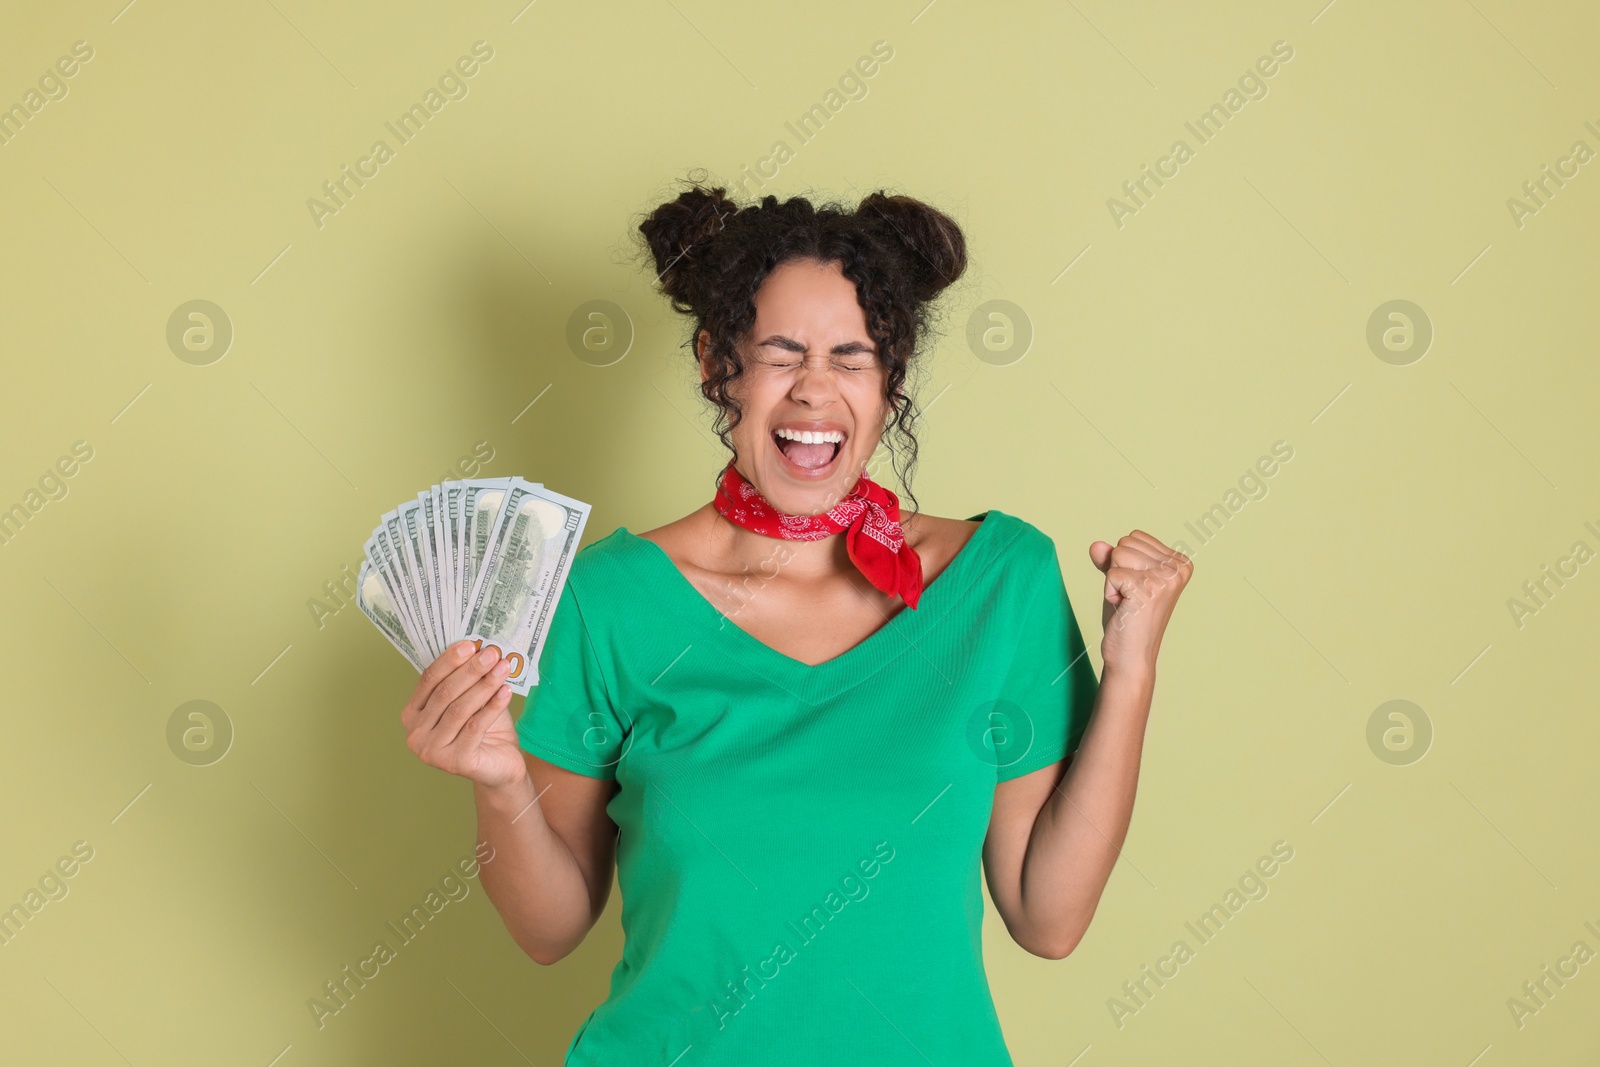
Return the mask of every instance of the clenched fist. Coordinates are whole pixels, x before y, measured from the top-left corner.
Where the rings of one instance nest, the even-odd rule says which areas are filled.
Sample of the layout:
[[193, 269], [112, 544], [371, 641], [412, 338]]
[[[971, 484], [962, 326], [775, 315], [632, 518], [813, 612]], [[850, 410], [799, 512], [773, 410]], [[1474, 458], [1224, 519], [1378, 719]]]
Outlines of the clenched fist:
[[1104, 634], [1101, 644], [1103, 668], [1154, 670], [1161, 640], [1178, 598], [1193, 572], [1193, 564], [1185, 554], [1172, 550], [1147, 533], [1136, 529], [1113, 545], [1096, 540], [1088, 549], [1093, 563], [1106, 577], [1102, 622]]

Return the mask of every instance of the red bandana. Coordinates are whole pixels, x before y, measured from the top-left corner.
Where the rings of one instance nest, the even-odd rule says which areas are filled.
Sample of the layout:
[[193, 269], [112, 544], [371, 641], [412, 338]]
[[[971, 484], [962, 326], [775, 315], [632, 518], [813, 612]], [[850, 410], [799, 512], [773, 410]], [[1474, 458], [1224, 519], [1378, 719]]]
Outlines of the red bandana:
[[873, 586], [889, 595], [898, 595], [914, 610], [924, 586], [919, 554], [906, 542], [899, 521], [899, 502], [896, 494], [874, 482], [863, 472], [851, 492], [830, 510], [820, 515], [790, 515], [777, 510], [729, 463], [713, 502], [719, 513], [741, 527], [766, 536], [795, 541], [813, 541], [845, 531], [848, 557]]

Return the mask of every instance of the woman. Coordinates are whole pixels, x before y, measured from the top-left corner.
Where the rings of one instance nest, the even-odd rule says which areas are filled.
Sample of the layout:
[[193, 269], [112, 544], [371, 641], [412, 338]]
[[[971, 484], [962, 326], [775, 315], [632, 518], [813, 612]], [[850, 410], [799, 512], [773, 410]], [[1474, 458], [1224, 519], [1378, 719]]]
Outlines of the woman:
[[1083, 938], [1128, 829], [1161, 636], [1192, 565], [1143, 531], [1088, 549], [1105, 578], [1101, 677], [1097, 680], [1069, 603], [1052, 539], [1024, 520], [992, 509], [964, 521], [908, 512], [865, 471], [887, 429], [899, 438], [900, 483], [908, 489], [915, 444], [905, 374], [926, 331], [928, 303], [966, 269], [965, 240], [950, 218], [911, 198], [872, 193], [853, 211], [796, 198], [736, 208], [720, 190], [691, 187], [640, 225], [674, 308], [693, 316], [703, 393], [718, 409], [718, 433], [734, 454], [707, 505], [642, 535], [620, 528], [577, 554], [539, 662], [540, 683], [513, 724], [502, 663], [462, 642], [426, 669], [402, 715], [410, 747], [428, 764], [474, 780], [480, 837], [494, 849], [479, 877], [514, 938], [535, 961], [549, 966], [573, 951], [602, 913], [617, 864], [625, 942], [606, 1000], [585, 1021], [566, 1051], [570, 1065], [1010, 1064], [982, 967], [980, 859], [993, 901], [1014, 941], [1032, 954], [1060, 960]]

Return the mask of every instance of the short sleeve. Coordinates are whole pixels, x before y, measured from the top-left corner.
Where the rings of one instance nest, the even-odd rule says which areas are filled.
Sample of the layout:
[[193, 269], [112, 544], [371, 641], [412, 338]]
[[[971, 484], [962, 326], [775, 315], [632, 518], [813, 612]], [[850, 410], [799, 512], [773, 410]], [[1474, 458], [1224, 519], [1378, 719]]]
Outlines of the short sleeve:
[[1044, 543], [1039, 563], [1026, 571], [1030, 588], [1021, 593], [1027, 607], [1010, 620], [1010, 634], [1015, 651], [990, 715], [997, 781], [1008, 781], [1057, 762], [1075, 752], [1087, 727], [1098, 689], [1098, 680], [1071, 606], [1053, 542], [1041, 533]]
[[614, 780], [616, 764], [626, 750], [627, 736], [587, 623], [576, 586], [570, 574], [556, 606], [538, 663], [539, 683], [531, 688], [515, 727], [522, 750], [563, 768], [589, 777]]

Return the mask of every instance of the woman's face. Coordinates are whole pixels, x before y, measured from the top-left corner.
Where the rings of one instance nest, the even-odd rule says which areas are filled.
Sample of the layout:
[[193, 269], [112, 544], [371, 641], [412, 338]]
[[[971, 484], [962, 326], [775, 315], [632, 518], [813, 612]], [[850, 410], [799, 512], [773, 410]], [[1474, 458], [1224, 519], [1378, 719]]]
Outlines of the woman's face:
[[752, 332], [742, 349], [744, 373], [730, 388], [743, 408], [743, 418], [732, 431], [736, 468], [778, 511], [812, 516], [829, 510], [852, 489], [880, 441], [889, 408], [885, 396], [888, 372], [878, 359], [853, 282], [844, 276], [838, 264], [799, 259], [778, 266], [765, 278], [755, 297], [756, 313]]

